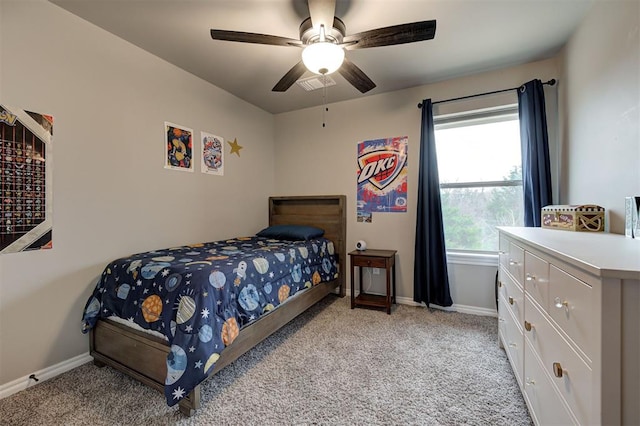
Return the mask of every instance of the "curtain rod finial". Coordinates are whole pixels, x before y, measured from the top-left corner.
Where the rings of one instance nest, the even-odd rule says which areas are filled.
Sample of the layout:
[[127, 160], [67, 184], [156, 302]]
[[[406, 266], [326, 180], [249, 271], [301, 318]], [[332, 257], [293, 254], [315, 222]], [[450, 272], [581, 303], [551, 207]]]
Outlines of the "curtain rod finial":
[[423, 106], [423, 104], [422, 103], [418, 103], [417, 106], [420, 110]]
[[549, 79], [551, 80], [547, 81], [547, 85], [548, 83], [551, 87], [552, 86], [556, 84], [556, 80], [554, 79]]

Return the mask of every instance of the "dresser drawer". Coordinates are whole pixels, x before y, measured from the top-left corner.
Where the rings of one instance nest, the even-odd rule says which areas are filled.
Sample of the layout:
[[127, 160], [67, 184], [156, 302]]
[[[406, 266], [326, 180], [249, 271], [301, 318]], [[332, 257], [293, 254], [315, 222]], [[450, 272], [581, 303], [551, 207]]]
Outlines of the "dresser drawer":
[[548, 299], [549, 299], [548, 291], [549, 281], [549, 263], [546, 261], [528, 252], [525, 252], [524, 262], [525, 278], [524, 284], [526, 293], [530, 294], [544, 309], [548, 309], [549, 305]]
[[503, 339], [504, 348], [518, 382], [522, 387], [523, 367], [524, 369], [523, 347], [524, 339], [521, 330], [516, 322], [516, 319], [507, 308], [507, 302], [501, 295], [498, 300], [499, 318], [499, 330]]
[[591, 369], [571, 347], [567, 341], [560, 335], [530, 298], [526, 295], [525, 302], [526, 321], [524, 325], [524, 330], [525, 339], [532, 349], [538, 356], [551, 381], [563, 397], [580, 424], [591, 424], [593, 374]]
[[506, 308], [512, 312], [518, 323], [521, 329], [524, 319], [524, 294], [522, 288], [515, 284], [511, 276], [503, 271], [501, 271], [499, 294], [503, 296], [506, 304]]
[[549, 285], [549, 313], [552, 318], [581, 350], [591, 363], [594, 350], [595, 339], [593, 338], [596, 328], [593, 313], [595, 311], [594, 292], [591, 286], [550, 264]]
[[508, 238], [501, 233], [499, 237], [499, 264], [505, 268], [508, 268], [509, 264], [508, 260], [509, 258], [509, 246], [510, 242]]
[[525, 368], [524, 389], [524, 395], [535, 423], [538, 425], [570, 425], [579, 423], [571, 414], [569, 410], [564, 403], [562, 397], [552, 383], [550, 377], [544, 372], [543, 368], [527, 340], [524, 345]]
[[520, 286], [523, 286], [524, 278], [524, 249], [512, 242], [510, 242], [509, 246], [508, 265], [508, 269], [510, 273], [516, 280]]

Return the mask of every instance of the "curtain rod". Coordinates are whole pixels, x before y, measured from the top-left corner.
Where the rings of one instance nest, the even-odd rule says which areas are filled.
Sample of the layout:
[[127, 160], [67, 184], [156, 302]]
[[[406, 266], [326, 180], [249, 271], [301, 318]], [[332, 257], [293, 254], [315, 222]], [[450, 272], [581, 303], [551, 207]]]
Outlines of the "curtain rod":
[[[467, 99], [482, 96], [490, 95], [505, 92], [516, 90], [523, 86], [521, 86], [512, 88], [499, 90], [488, 92], [471, 95], [455, 98], [443, 100], [432, 102], [432, 105]], [[556, 79], [550, 79], [549, 81], [541, 83], [552, 86], [556, 84]], [[422, 108], [422, 103], [418, 103], [418, 108]]]

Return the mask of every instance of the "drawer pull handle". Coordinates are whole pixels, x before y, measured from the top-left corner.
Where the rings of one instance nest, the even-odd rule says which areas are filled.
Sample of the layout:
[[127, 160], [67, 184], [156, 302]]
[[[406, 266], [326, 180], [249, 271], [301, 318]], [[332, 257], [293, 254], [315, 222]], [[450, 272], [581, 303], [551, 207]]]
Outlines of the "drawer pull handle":
[[515, 343], [509, 343], [509, 344], [508, 346], [513, 348], [517, 348], [517, 344]]
[[501, 250], [499, 251], [499, 255], [503, 255], [507, 253], [506, 252]]
[[513, 305], [514, 304], [514, 300], [513, 297], [509, 296], [508, 300], [510, 305]]
[[525, 384], [530, 386], [535, 385], [535, 380], [528, 377], [527, 376], [525, 383]]
[[501, 317], [499, 317], [499, 322], [505, 322], [505, 319]]
[[558, 297], [557, 297], [554, 299], [555, 307], [561, 309], [564, 307], [568, 307], [568, 301], [564, 300], [564, 301]]
[[524, 323], [524, 327], [526, 331], [531, 331], [532, 327], [532, 324], [530, 322], [526, 321]]
[[528, 273], [526, 275], [526, 280], [529, 281], [535, 281], [536, 279], [536, 277], [535, 276]]
[[518, 262], [511, 259], [509, 259], [509, 265], [514, 266], [514, 265], [518, 265]]
[[553, 365], [553, 369], [555, 377], [560, 378], [562, 378], [565, 373], [566, 375], [567, 371], [565, 369], [564, 371], [560, 363], [556, 362], [554, 362]]

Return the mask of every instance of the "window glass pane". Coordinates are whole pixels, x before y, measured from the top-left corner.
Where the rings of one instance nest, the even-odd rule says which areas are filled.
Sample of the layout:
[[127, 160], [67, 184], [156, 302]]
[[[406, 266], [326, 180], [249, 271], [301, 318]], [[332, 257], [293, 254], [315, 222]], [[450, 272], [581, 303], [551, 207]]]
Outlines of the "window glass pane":
[[[515, 186], [482, 186], [477, 183], [488, 182], [521, 181], [521, 159], [519, 125], [517, 118], [506, 119], [498, 116], [494, 122], [488, 120], [478, 123], [473, 123], [461, 117], [459, 124], [449, 121], [446, 126], [435, 130], [440, 184], [452, 183], [463, 184], [453, 188], [441, 188], [442, 208], [446, 246], [448, 250], [465, 250], [498, 251], [498, 234], [495, 226], [522, 226], [524, 222], [523, 217], [523, 196], [521, 182]], [[465, 182], [471, 185], [465, 187]]]
[[521, 159], [519, 128], [519, 120], [511, 120], [491, 123], [442, 129], [436, 130], [436, 145], [440, 183], [465, 182], [500, 181], [506, 179], [520, 179]]
[[523, 226], [523, 195], [521, 186], [507, 186], [505, 187], [461, 188], [441, 189], [441, 197], [445, 239], [447, 250], [471, 250], [498, 251], [498, 233], [495, 226]]

